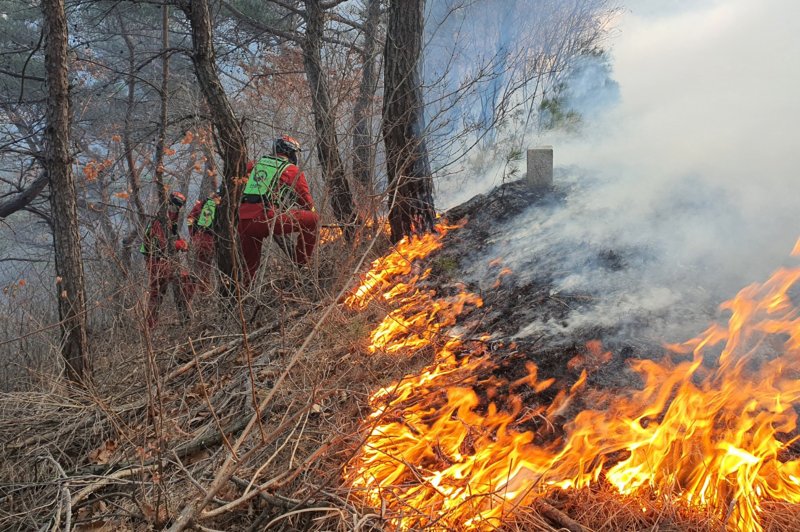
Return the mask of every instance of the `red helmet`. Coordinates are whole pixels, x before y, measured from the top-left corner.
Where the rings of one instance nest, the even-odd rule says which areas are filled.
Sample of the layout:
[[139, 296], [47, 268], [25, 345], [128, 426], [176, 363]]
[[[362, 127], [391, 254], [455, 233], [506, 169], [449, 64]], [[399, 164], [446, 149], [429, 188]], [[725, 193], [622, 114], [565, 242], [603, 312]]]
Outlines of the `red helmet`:
[[287, 135], [283, 135], [282, 137], [275, 140], [274, 143], [274, 151], [276, 155], [283, 154], [281, 155], [286, 155], [293, 164], [297, 164], [298, 160], [297, 153], [302, 150], [299, 141]]
[[186, 202], [186, 197], [181, 193], [176, 191], [171, 193], [169, 199], [169, 203], [178, 207], [184, 206]]

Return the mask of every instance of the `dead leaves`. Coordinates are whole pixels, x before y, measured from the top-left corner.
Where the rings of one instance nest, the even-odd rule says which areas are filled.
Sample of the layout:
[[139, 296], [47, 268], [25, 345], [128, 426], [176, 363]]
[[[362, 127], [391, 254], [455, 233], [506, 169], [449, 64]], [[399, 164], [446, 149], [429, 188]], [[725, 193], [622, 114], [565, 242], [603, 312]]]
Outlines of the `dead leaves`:
[[139, 504], [144, 517], [148, 522], [153, 524], [157, 528], [162, 528], [167, 521], [169, 516], [166, 506], [162, 504], [155, 508], [146, 501]]
[[105, 519], [104, 514], [109, 511], [108, 505], [102, 500], [98, 500], [91, 504], [79, 507], [75, 515], [79, 524], [76, 523], [74, 530], [81, 532], [111, 532], [121, 530], [120, 523], [116, 521]]
[[96, 161], [92, 160], [87, 163], [83, 168], [83, 173], [87, 181], [92, 181], [96, 180], [100, 173], [109, 168], [115, 163], [110, 159], [106, 159], [103, 161]]
[[108, 464], [111, 457], [118, 447], [118, 443], [114, 440], [107, 440], [100, 445], [100, 446], [89, 453], [88, 457], [91, 462], [97, 464]]

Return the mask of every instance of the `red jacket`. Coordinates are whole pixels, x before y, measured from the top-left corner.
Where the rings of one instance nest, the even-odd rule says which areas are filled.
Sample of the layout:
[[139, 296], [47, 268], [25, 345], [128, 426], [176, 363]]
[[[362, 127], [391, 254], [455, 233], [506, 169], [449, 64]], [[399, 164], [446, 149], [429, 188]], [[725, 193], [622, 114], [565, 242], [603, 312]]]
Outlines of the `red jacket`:
[[289, 164], [281, 175], [280, 180], [286, 185], [294, 189], [298, 196], [302, 208], [306, 210], [312, 210], [314, 206], [313, 200], [304, 173], [300, 171], [299, 167], [293, 164]]
[[190, 226], [196, 222], [200, 215], [204, 202], [197, 200], [194, 205], [189, 214], [187, 218], [187, 223], [191, 220]]
[[[160, 220], [156, 219], [151, 222], [146, 231], [143, 241], [142, 253], [149, 256], [162, 257], [166, 255], [167, 240], [161, 224]], [[177, 237], [178, 233], [176, 220], [172, 222], [172, 234]]]
[[[167, 249], [167, 237], [164, 233], [164, 229], [161, 226], [161, 221], [157, 218], [147, 226], [140, 251], [145, 255], [152, 257], [165, 257]], [[178, 213], [169, 212], [168, 215], [170, 219], [172, 227], [172, 234], [175, 238], [175, 248], [179, 249], [178, 241], [184, 242], [178, 233]]]
[[195, 225], [201, 213], [204, 204], [201, 200], [197, 200], [191, 210], [187, 218], [187, 224], [191, 235], [195, 232]]

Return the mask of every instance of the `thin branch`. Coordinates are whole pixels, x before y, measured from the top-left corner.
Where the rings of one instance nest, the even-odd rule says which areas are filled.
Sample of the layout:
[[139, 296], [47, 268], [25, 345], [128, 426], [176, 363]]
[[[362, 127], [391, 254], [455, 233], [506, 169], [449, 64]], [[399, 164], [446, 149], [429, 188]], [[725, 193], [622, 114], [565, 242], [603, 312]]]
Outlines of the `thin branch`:
[[301, 43], [302, 39], [299, 35], [281, 30], [265, 24], [250, 17], [237, 9], [228, 2], [223, 0], [221, 5], [235, 17], [238, 20], [247, 24], [253, 28], [263, 32], [277, 36], [293, 42], [297, 44]]
[[5, 74], [12, 77], [24, 80], [29, 80], [41, 82], [46, 82], [45, 78], [38, 76], [31, 75], [27, 75], [23, 73], [19, 73], [4, 69], [0, 67], [0, 73]]
[[41, 26], [39, 38], [37, 44], [28, 56], [23, 66], [21, 74], [22, 74], [22, 81], [20, 85], [20, 92], [18, 100], [18, 103], [22, 103], [23, 96], [24, 90], [25, 72], [29, 63], [33, 56], [39, 49], [43, 41], [44, 35], [44, 28]]

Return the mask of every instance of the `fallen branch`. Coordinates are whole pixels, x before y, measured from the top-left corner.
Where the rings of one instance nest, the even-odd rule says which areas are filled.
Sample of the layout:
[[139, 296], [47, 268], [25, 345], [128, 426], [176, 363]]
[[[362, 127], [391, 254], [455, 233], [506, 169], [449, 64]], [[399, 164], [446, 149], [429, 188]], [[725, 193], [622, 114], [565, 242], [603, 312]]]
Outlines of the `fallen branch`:
[[[77, 422], [62, 427], [54, 434], [46, 434], [38, 432], [22, 441], [9, 443], [8, 448], [13, 450], [26, 449], [34, 445], [39, 445], [44, 439], [48, 442], [55, 442], [65, 434], [77, 432], [98, 421], [93, 417], [85, 414]], [[199, 367], [199, 363], [215, 356], [221, 355], [237, 347], [242, 343], [243, 339], [239, 337], [224, 344], [199, 354], [193, 359], [170, 372], [164, 379], [165, 384], [180, 376], [195, 367]], [[147, 406], [147, 400], [139, 400], [111, 409], [101, 403], [101, 409], [108, 415], [117, 415], [130, 410], [138, 410]], [[279, 329], [281, 324], [274, 324], [254, 330], [247, 335], [251, 341]], [[89, 469], [90, 473], [103, 472], [102, 468]], [[120, 467], [127, 467], [131, 464], [126, 464]]]
[[[219, 355], [238, 346], [243, 343], [244, 338], [241, 334], [239, 337], [224, 344], [198, 355], [194, 358], [171, 372], [165, 378], [166, 383], [195, 367], [198, 363], [214, 356]], [[247, 334], [247, 341], [254, 340], [266, 334], [280, 329], [282, 324], [280, 322], [259, 328]], [[294, 319], [298, 313], [293, 313], [287, 316], [287, 319]]]
[[571, 532], [586, 532], [586, 529], [582, 525], [551, 505], [545, 501], [540, 499], [536, 499], [533, 504], [533, 505], [538, 512], [552, 523], [563, 529], [565, 529]]
[[[177, 446], [173, 451], [178, 457], [183, 458], [202, 450], [218, 445], [224, 441], [224, 433], [236, 433], [243, 429], [250, 421], [249, 413], [237, 419], [233, 424], [222, 430], [218, 430], [212, 426], [209, 430], [204, 431], [201, 435], [182, 445]], [[102, 464], [86, 466], [80, 469], [79, 473], [83, 474], [106, 475], [113, 471], [125, 470], [132, 467], [149, 466], [155, 465], [158, 462], [154, 459], [141, 464], [143, 462], [108, 464]]]
[[134, 475], [134, 474], [146, 472], [156, 468], [159, 464], [149, 464], [149, 465], [127, 468], [99, 478], [97, 481], [90, 484], [84, 488], [73, 497], [71, 501], [72, 506], [74, 506], [97, 490], [117, 480]]
[[[212, 427], [187, 443], [177, 446], [175, 450], [179, 456], [184, 457], [204, 449], [217, 445], [223, 441], [226, 433], [236, 433], [242, 430], [250, 420], [249, 414], [245, 414], [223, 429], [219, 427]], [[62, 427], [54, 434], [38, 433], [20, 442], [9, 443], [9, 449], [19, 450], [40, 444], [44, 441], [56, 443], [63, 435], [76, 432], [98, 421], [96, 417], [91, 415], [84, 415], [76, 422]], [[194, 359], [174, 370], [166, 376], [165, 382], [171, 381], [194, 367], [200, 368], [200, 361], [221, 355], [235, 348], [241, 343], [243, 338], [239, 337], [222, 345], [199, 354]], [[101, 464], [87, 465], [77, 470], [77, 475], [107, 475], [115, 472], [133, 467], [147, 466], [155, 464], [155, 459], [144, 463], [140, 461], [111, 464]], [[147, 407], [147, 401], [143, 399], [114, 408], [108, 406], [98, 399], [100, 409], [106, 414], [105, 421], [128, 411], [135, 411]], [[281, 326], [273, 324], [256, 330], [248, 334], [249, 338], [254, 339], [274, 331]]]
[[[302, 502], [302, 501], [268, 493], [262, 491], [257, 494], [263, 500], [272, 506], [282, 508], [286, 510], [309, 507], [309, 505]], [[245, 480], [232, 475], [231, 480], [234, 484], [246, 489], [252, 484]]]
[[332, 507], [312, 507], [295, 510], [278, 516], [265, 525], [264, 530], [270, 530], [273, 525], [282, 520], [301, 513], [316, 512], [338, 513], [341, 517], [343, 522], [347, 520], [345, 514], [340, 508]]
[[235, 508], [248, 501], [260, 493], [262, 493], [267, 489], [286, 484], [293, 480], [311, 463], [329, 448], [330, 443], [326, 443], [311, 455], [299, 466], [292, 472], [286, 472], [261, 484], [253, 490], [251, 483], [247, 486], [242, 496], [214, 510], [201, 512], [200, 518], [205, 519], [217, 517]]
[[54, 465], [60, 476], [64, 480], [59, 491], [60, 500], [54, 517], [53, 530], [59, 529], [61, 523], [62, 503], [64, 506], [63, 511], [65, 518], [64, 530], [71, 530], [72, 503], [68, 485], [68, 478], [62, 466], [50, 455], [44, 455], [39, 458], [49, 461]]
[[202, 372], [200, 369], [200, 361], [198, 356], [196, 353], [193, 345], [191, 339], [189, 339], [189, 344], [193, 354], [194, 354], [194, 362], [198, 369], [197, 373], [199, 380], [200, 378], [201, 389], [209, 411], [213, 418], [218, 431], [226, 447], [231, 451], [231, 446], [223, 430], [219, 419], [208, 395], [207, 386], [202, 376]]

